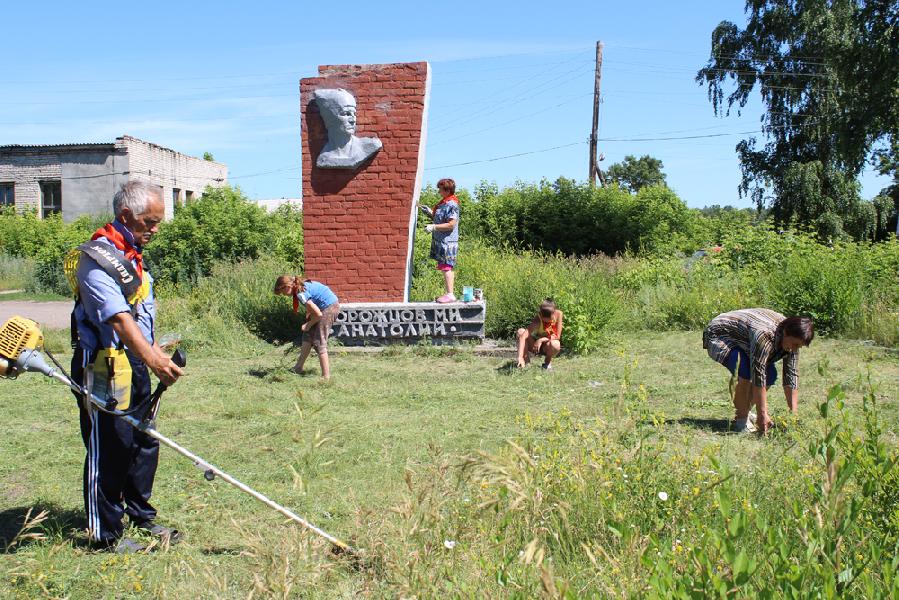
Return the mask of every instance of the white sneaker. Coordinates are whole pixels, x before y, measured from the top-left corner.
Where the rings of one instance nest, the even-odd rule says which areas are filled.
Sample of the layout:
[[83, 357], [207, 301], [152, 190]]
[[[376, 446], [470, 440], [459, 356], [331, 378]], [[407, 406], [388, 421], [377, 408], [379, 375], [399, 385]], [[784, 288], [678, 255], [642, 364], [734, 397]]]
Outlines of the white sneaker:
[[753, 422], [749, 419], [744, 420], [733, 420], [731, 423], [731, 431], [739, 433], [754, 433], [758, 430]]

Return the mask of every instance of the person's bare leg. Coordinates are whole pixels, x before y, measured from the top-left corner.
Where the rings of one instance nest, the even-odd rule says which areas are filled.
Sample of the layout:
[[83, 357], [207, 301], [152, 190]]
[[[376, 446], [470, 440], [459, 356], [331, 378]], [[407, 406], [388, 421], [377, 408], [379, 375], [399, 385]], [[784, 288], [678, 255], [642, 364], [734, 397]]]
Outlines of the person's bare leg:
[[559, 340], [550, 340], [545, 343], [543, 348], [543, 352], [545, 357], [544, 362], [544, 367], [549, 367], [554, 357], [559, 353], [561, 348]]
[[751, 384], [749, 379], [738, 378], [733, 400], [735, 411], [735, 420], [743, 420], [747, 419], [751, 404]]
[[455, 270], [451, 269], [444, 272], [446, 293], [453, 296], [454, 283], [454, 271]]
[[293, 370], [297, 373], [301, 373], [303, 369], [305, 363], [311, 351], [312, 347], [311, 342], [303, 341], [301, 348], [301, 352]]
[[329, 380], [330, 376], [330, 372], [329, 357], [327, 349], [323, 349], [318, 352], [322, 379]]
[[524, 367], [529, 361], [527, 343], [529, 334], [526, 328], [520, 328], [517, 332], [517, 366], [520, 368]]

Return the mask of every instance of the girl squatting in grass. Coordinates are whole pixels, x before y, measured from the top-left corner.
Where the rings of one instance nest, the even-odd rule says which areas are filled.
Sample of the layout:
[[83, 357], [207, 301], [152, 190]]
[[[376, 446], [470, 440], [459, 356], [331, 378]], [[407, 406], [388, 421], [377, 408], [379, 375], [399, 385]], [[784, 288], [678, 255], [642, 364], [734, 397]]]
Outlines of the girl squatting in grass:
[[433, 219], [434, 223], [426, 226], [426, 231], [432, 234], [430, 257], [437, 261], [437, 270], [442, 271], [444, 275], [446, 293], [435, 300], [440, 303], [447, 303], [456, 301], [454, 293], [454, 269], [457, 257], [459, 236], [458, 231], [460, 208], [458, 200], [455, 194], [455, 181], [445, 178], [438, 181], [437, 186], [441, 199], [432, 209], [421, 204], [418, 205], [422, 211]]
[[767, 412], [767, 388], [775, 383], [777, 376], [776, 362], [783, 360], [783, 388], [789, 411], [796, 413], [798, 404], [798, 353], [800, 348], [809, 345], [815, 336], [812, 318], [796, 316], [787, 317], [772, 310], [761, 308], [753, 308], [734, 311], [718, 315], [709, 324], [703, 333], [703, 345], [712, 359], [726, 367], [738, 380], [733, 398], [735, 413], [733, 429], [737, 431], [754, 431], [749, 419], [749, 410], [753, 405], [757, 408], [756, 419], [759, 434], [764, 434], [772, 424]]
[[314, 346], [319, 357], [322, 377], [327, 380], [331, 377], [327, 343], [331, 328], [340, 311], [338, 298], [330, 288], [324, 284], [313, 280], [304, 280], [298, 276], [281, 275], [277, 278], [274, 288], [275, 294], [293, 297], [293, 309], [296, 314], [301, 304], [305, 306], [306, 319], [301, 328], [303, 338], [300, 355], [293, 370], [298, 374], [302, 374], [305, 362]]
[[543, 368], [548, 370], [552, 369], [551, 361], [561, 350], [560, 342], [563, 324], [563, 312], [557, 309], [553, 299], [547, 298], [540, 306], [538, 313], [527, 327], [518, 329], [517, 334], [517, 366], [522, 369], [530, 360], [530, 354], [540, 355], [544, 356]]

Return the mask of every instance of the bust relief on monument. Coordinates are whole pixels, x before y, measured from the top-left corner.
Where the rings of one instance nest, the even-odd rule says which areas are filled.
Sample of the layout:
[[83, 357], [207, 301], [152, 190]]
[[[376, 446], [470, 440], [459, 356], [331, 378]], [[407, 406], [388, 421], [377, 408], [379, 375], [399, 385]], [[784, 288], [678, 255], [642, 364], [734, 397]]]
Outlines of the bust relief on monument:
[[313, 94], [313, 99], [319, 109], [327, 130], [328, 141], [323, 148], [316, 161], [316, 167], [330, 169], [353, 169], [360, 165], [382, 148], [382, 142], [376, 137], [363, 138], [355, 136], [356, 126], [356, 101], [352, 94], [343, 89], [317, 89]]

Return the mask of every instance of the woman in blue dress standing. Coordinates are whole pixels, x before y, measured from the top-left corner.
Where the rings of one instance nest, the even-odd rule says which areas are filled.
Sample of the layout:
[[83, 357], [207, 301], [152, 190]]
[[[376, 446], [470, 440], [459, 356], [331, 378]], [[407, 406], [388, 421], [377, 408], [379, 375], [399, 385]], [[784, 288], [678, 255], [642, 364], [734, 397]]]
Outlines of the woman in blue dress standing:
[[441, 303], [447, 303], [457, 301], [454, 292], [454, 272], [458, 251], [458, 226], [460, 214], [459, 202], [455, 194], [455, 182], [451, 179], [445, 178], [438, 181], [437, 188], [442, 200], [432, 208], [419, 204], [422, 211], [433, 219], [433, 224], [427, 225], [426, 231], [432, 234], [430, 257], [437, 261], [437, 270], [442, 271], [444, 275], [446, 293], [434, 301]]

